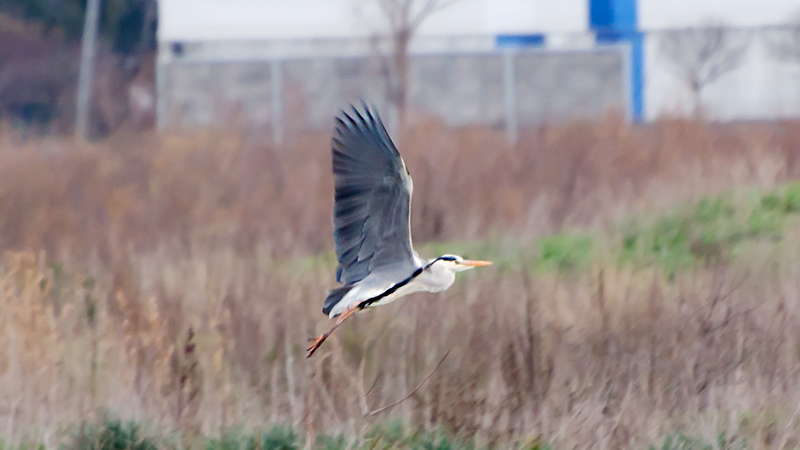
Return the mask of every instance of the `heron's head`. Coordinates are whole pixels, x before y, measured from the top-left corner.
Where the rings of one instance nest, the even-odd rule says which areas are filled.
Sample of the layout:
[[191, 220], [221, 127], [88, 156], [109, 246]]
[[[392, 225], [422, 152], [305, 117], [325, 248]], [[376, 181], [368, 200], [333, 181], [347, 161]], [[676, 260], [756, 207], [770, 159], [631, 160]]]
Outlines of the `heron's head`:
[[459, 272], [468, 270], [477, 267], [491, 265], [491, 261], [473, 260], [466, 260], [459, 256], [455, 255], [448, 255], [450, 254], [438, 257], [435, 262], [436, 265], [441, 265], [445, 268], [453, 272]]

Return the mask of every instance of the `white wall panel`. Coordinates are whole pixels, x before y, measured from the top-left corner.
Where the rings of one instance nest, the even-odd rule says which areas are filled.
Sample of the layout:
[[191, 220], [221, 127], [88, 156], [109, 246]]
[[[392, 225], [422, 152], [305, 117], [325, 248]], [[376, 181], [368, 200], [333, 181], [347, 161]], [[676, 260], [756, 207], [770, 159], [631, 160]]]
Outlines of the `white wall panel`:
[[800, 0], [638, 0], [638, 17], [640, 29], [646, 31], [669, 28], [681, 28], [704, 25], [710, 23], [722, 23], [735, 26], [757, 26], [783, 23], [793, 20], [800, 20]]
[[[771, 55], [758, 34], [752, 41], [748, 52], [741, 66], [735, 70], [723, 75], [716, 81], [707, 85], [702, 92], [702, 101], [704, 108], [710, 117], [717, 120], [762, 119], [785, 117], [800, 117], [800, 64], [777, 60]], [[690, 91], [685, 81], [679, 79], [670, 63], [659, 50], [656, 37], [651, 35], [647, 39], [645, 53], [645, 102], [647, 119], [652, 120], [663, 114], [690, 113], [693, 105]]]
[[[159, 0], [159, 37], [162, 41], [181, 40], [241, 40], [369, 37], [386, 32], [389, 24], [374, 0]], [[460, 0], [435, 12], [422, 25], [418, 36], [439, 36], [501, 34], [526, 34], [552, 32], [584, 32], [587, 28], [587, 0]]]

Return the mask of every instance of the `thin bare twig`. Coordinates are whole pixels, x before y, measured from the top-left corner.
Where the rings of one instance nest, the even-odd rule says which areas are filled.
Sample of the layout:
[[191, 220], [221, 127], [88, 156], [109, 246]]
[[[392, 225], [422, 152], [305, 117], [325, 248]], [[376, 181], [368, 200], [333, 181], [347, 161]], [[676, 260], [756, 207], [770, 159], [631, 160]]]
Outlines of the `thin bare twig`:
[[362, 414], [366, 414], [369, 410], [366, 398], [367, 395], [364, 389], [364, 375], [365, 369], [367, 352], [364, 352], [358, 370], [358, 376], [357, 380], [359, 391], [359, 402], [362, 410]]
[[385, 431], [386, 430], [381, 430], [380, 434], [376, 437], [372, 445], [369, 450], [374, 450], [378, 443], [382, 437]]
[[448, 7], [461, 0], [451, 0], [447, 1], [435, 0], [430, 0], [415, 17], [411, 18], [409, 22], [412, 30], [416, 30], [430, 15]]
[[447, 351], [431, 372], [420, 382], [418, 386], [401, 399], [372, 411], [364, 415], [364, 417], [369, 417], [384, 411], [398, 405], [413, 396], [425, 383], [436, 371], [444, 361], [449, 354], [452, 349]]
[[786, 445], [792, 425], [795, 421], [800, 413], [800, 401], [797, 407], [792, 415], [790, 419], [787, 423], [782, 438], [781, 447], [777, 448], [782, 448]]
[[375, 377], [371, 386], [367, 391], [365, 395], [365, 396], [369, 396], [370, 394], [374, 389], [377, 385], [378, 381], [383, 377], [382, 372], [379, 372]]

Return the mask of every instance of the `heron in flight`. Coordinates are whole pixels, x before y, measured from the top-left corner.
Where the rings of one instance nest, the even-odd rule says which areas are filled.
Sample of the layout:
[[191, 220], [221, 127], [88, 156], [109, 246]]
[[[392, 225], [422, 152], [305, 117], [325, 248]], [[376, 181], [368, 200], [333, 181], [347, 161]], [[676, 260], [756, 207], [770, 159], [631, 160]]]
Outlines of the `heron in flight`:
[[364, 309], [389, 303], [402, 297], [419, 291], [440, 292], [449, 288], [453, 283], [457, 272], [491, 264], [487, 261], [466, 260], [459, 256], [446, 254], [430, 260], [423, 259], [413, 250], [410, 229], [410, 204], [413, 187], [410, 175], [398, 151], [388, 134], [377, 112], [373, 112], [362, 102], [363, 114], [353, 106], [351, 115], [343, 111], [336, 119], [332, 145], [333, 171], [335, 177], [334, 228], [333, 234], [338, 264], [336, 279], [343, 286], [329, 291], [324, 301], [322, 312], [337, 321], [328, 332], [310, 341], [307, 357], [311, 357], [329, 335], [350, 316]]

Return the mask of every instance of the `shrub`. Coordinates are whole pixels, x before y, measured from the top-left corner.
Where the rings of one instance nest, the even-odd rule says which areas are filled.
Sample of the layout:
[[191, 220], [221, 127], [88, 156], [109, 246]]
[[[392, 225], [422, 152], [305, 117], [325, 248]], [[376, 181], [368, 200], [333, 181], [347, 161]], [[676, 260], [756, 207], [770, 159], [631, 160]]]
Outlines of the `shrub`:
[[800, 182], [792, 182], [787, 185], [785, 189], [784, 196], [784, 210], [788, 213], [796, 213], [800, 212]]
[[132, 421], [125, 423], [118, 419], [104, 418], [100, 425], [89, 425], [81, 432], [76, 432], [71, 440], [62, 450], [157, 450], [158, 446], [152, 439], [140, 436], [140, 428], [138, 424]]
[[298, 436], [291, 428], [287, 427], [276, 426], [269, 431], [261, 434], [258, 443], [254, 437], [251, 439], [247, 449], [260, 450], [295, 450], [299, 448], [298, 440]]
[[538, 243], [539, 253], [539, 267], [548, 270], [569, 271], [586, 267], [589, 263], [592, 252], [592, 240], [590, 236], [578, 235], [575, 236], [559, 234], [542, 238]]
[[661, 447], [650, 446], [650, 450], [712, 450], [716, 449], [727, 450], [744, 450], [750, 448], [743, 440], [736, 438], [728, 439], [724, 431], [717, 436], [716, 446], [706, 442], [702, 439], [680, 433], [667, 436], [664, 441]]

